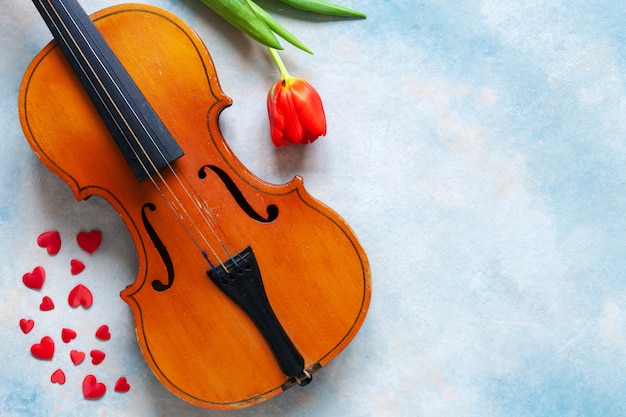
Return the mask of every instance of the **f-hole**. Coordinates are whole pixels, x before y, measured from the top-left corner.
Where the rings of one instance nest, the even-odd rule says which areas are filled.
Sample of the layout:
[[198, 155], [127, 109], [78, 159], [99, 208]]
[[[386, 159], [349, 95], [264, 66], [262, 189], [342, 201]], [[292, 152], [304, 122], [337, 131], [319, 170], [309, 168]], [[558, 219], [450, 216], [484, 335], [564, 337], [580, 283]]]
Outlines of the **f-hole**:
[[263, 223], [272, 223], [278, 216], [279, 210], [277, 206], [273, 204], [268, 205], [266, 209], [267, 217], [264, 217], [257, 213], [247, 200], [229, 175], [219, 167], [212, 165], [205, 165], [199, 170], [198, 174], [199, 178], [204, 180], [207, 176], [206, 169], [210, 169], [212, 171], [220, 178], [239, 206], [249, 217]]
[[146, 210], [149, 210], [153, 212], [156, 210], [156, 206], [151, 203], [145, 203], [142, 208], [142, 220], [147, 233], [162, 259], [167, 271], [167, 283], [163, 283], [161, 280], [156, 279], [151, 282], [152, 287], [155, 291], [162, 292], [168, 290], [173, 285], [174, 279], [174, 269], [172, 261], [166, 247], [151, 224], [146, 214]]

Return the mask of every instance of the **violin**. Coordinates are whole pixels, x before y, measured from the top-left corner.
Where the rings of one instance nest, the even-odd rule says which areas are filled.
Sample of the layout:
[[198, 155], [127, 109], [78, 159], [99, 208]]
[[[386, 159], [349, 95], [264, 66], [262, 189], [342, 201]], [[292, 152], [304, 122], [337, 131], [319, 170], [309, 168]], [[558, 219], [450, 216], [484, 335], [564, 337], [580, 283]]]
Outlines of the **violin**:
[[371, 295], [370, 269], [366, 255], [349, 225], [338, 214], [306, 192], [300, 176], [283, 185], [268, 184], [254, 175], [237, 159], [221, 135], [217, 116], [232, 102], [220, 88], [211, 56], [199, 36], [178, 17], [153, 6], [133, 4], [112, 6], [88, 17], [76, 0], [32, 0], [55, 38], [32, 61], [25, 73], [19, 93], [19, 116], [27, 141], [44, 164], [70, 186], [77, 201], [95, 195], [104, 198], [117, 210], [128, 229], [138, 253], [137, 279], [119, 294], [132, 310], [139, 347], [155, 376], [172, 392], [192, 404], [213, 409], [234, 409], [249, 406], [276, 396], [292, 386], [309, 384], [314, 373], [334, 359], [354, 338], [366, 317]]

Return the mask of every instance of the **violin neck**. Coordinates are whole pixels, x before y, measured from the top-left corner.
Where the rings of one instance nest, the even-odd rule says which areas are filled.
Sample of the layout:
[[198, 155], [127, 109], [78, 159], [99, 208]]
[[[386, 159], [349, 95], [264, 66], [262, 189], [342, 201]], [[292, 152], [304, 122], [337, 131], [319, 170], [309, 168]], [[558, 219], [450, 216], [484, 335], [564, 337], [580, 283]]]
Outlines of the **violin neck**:
[[169, 165], [183, 154], [182, 150], [115, 55], [77, 0], [33, 0], [33, 1], [101, 117], [137, 179], [143, 181], [159, 170]]

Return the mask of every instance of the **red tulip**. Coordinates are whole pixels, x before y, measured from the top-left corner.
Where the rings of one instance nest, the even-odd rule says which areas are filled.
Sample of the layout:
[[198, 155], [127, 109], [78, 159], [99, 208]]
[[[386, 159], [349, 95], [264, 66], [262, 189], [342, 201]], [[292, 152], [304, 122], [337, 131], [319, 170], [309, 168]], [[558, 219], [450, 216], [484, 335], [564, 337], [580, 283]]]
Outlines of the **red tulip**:
[[322, 102], [317, 92], [307, 81], [294, 77], [282, 77], [269, 91], [267, 100], [268, 112], [270, 121], [271, 137], [275, 146], [279, 147], [291, 144], [308, 143], [315, 141], [318, 137], [326, 134], [326, 120]]

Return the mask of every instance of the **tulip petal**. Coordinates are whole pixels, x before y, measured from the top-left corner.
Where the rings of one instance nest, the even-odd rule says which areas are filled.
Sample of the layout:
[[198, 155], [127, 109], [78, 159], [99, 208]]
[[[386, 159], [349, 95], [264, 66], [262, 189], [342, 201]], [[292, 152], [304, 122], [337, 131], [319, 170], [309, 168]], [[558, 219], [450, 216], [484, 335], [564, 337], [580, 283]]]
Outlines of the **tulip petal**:
[[283, 138], [282, 130], [284, 127], [284, 118], [275, 105], [276, 101], [277, 87], [280, 87], [281, 80], [270, 89], [268, 94], [267, 101], [267, 105], [268, 113], [270, 124], [270, 130], [271, 138], [275, 146], [278, 147], [285, 145]]
[[292, 91], [294, 107], [300, 121], [304, 130], [312, 136], [318, 137], [326, 134], [326, 120], [322, 102], [318, 92], [307, 82], [303, 80], [292, 86]]
[[300, 143], [301, 139], [304, 134], [304, 130], [298, 116], [294, 102], [293, 89], [289, 87], [285, 88], [280, 88], [276, 102], [276, 106], [280, 111], [284, 117], [285, 125], [283, 130], [283, 134], [286, 140], [290, 143], [296, 144]]

